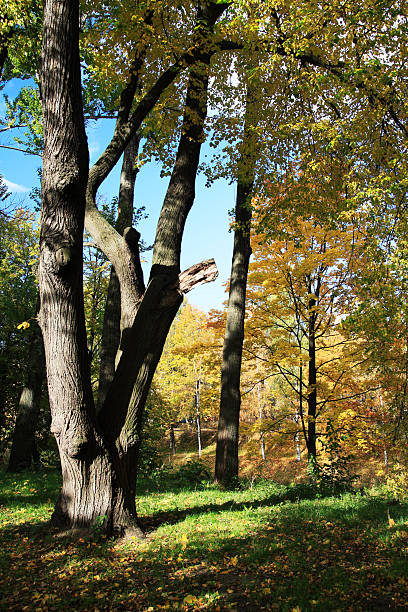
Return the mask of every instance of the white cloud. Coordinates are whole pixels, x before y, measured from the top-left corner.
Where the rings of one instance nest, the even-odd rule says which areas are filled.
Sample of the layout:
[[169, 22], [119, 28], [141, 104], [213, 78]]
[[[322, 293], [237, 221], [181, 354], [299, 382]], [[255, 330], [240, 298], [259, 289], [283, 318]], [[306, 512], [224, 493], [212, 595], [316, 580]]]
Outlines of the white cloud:
[[96, 142], [92, 143], [89, 143], [89, 154], [92, 155], [98, 152], [99, 150], [99, 144]]
[[22, 185], [17, 184], [10, 181], [4, 178], [3, 180], [7, 187], [10, 192], [19, 193], [26, 193], [30, 191], [30, 189]]

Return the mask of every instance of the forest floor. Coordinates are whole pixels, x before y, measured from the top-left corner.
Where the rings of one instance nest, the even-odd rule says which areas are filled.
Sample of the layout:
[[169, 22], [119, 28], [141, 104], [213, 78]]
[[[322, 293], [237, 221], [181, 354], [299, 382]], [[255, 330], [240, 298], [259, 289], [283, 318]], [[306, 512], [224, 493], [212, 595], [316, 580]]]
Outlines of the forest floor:
[[408, 610], [408, 502], [391, 503], [378, 488], [330, 497], [319, 494], [308, 484], [283, 485], [269, 480], [249, 481], [239, 490], [225, 491], [206, 481], [194, 484], [185, 477], [164, 471], [155, 478], [139, 482], [138, 509], [147, 537], [143, 542], [132, 540], [121, 542], [105, 538], [98, 529], [87, 535], [58, 536], [46, 525], [61, 481], [58, 472], [52, 470], [42, 473], [0, 474], [0, 610], [128, 610], [155, 612], [161, 610], [255, 611], [262, 610], [303, 611], [357, 610]]

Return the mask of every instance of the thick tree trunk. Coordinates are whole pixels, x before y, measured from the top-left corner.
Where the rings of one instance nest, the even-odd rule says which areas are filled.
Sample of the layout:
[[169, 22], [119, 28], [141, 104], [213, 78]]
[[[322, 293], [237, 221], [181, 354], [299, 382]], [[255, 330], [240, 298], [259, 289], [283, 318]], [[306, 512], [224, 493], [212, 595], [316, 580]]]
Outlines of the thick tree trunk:
[[[179, 275], [180, 249], [185, 220], [194, 200], [194, 188], [205, 118], [209, 63], [212, 52], [212, 26], [228, 4], [200, 3], [197, 16], [197, 48], [191, 56], [201, 61], [191, 69], [183, 128], [177, 159], [158, 225], [151, 278], [139, 309], [133, 274], [127, 265], [138, 243], [138, 232], [129, 228], [122, 237], [102, 219], [95, 207], [96, 190], [118, 157], [121, 143], [129, 142], [131, 134], [158, 98], [166, 82], [174, 80], [174, 71], [164, 75], [144, 98], [127, 124], [126, 113], [121, 106], [114, 138], [104, 154], [94, 167], [87, 183], [88, 155], [81, 105], [78, 42], [78, 5], [57, 0], [45, 0], [42, 81], [45, 138], [40, 272], [41, 320], [45, 348], [53, 430], [59, 446], [63, 476], [63, 487], [52, 518], [54, 524], [69, 527], [90, 525], [102, 517], [108, 530], [123, 531], [133, 529], [138, 533], [134, 492], [143, 410], [150, 384], [170, 326], [185, 292], [202, 282], [215, 278], [214, 262], [205, 262]], [[122, 332], [119, 363], [96, 422], [96, 413], [92, 396], [86, 345], [82, 289], [82, 237], [86, 190], [87, 202], [87, 229], [114, 265], [120, 283]], [[124, 320], [124, 316], [133, 310], [138, 312], [135, 319]]]
[[18, 472], [30, 468], [36, 454], [35, 436], [38, 420], [42, 387], [45, 380], [45, 360], [41, 330], [36, 322], [32, 324], [32, 334], [30, 344], [28, 362], [28, 370], [26, 382], [20, 397], [8, 466], [7, 472]]
[[224, 341], [221, 377], [221, 396], [216, 448], [215, 480], [227, 486], [238, 477], [238, 453], [240, 408], [241, 404], [240, 383], [242, 352], [244, 337], [245, 306], [248, 268], [251, 251], [250, 236], [252, 212], [250, 198], [253, 186], [256, 157], [254, 148], [255, 108], [255, 95], [254, 84], [248, 82], [245, 124], [241, 155], [239, 162], [237, 192], [235, 210], [235, 220], [234, 243], [226, 326]]
[[[98, 412], [102, 406], [106, 398], [107, 393], [114, 376], [121, 333], [121, 296], [119, 280], [113, 266], [111, 266], [110, 276], [103, 323], [100, 371], [98, 393]], [[137, 174], [137, 169], [135, 165], [140, 138], [136, 133], [125, 149], [121, 173], [116, 228], [119, 234], [124, 235], [126, 229], [132, 227], [134, 207], [134, 187]], [[128, 251], [128, 264], [133, 281], [136, 300], [124, 305], [123, 328], [128, 320], [133, 320], [136, 314], [136, 306], [144, 292], [143, 272], [141, 267], [138, 247], [135, 243], [134, 248]]]
[[63, 483], [52, 517], [53, 524], [62, 527], [89, 526], [102, 516], [108, 527], [117, 529], [135, 523], [134, 503], [127, 494], [126, 480], [118, 468], [117, 454], [113, 448], [107, 449], [95, 426], [95, 408], [93, 403], [85, 329], [82, 283], [82, 241], [89, 158], [82, 111], [78, 32], [79, 16], [78, 3], [59, 0], [46, 0], [44, 7], [44, 27], [41, 75], [44, 123], [44, 146], [39, 281], [41, 305], [40, 322], [43, 334], [52, 422], [51, 430], [55, 435], [60, 453]]

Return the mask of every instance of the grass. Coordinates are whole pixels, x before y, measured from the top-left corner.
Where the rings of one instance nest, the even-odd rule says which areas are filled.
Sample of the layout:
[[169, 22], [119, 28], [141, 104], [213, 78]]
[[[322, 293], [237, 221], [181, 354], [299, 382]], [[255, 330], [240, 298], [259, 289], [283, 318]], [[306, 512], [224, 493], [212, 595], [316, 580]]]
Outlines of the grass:
[[88, 536], [58, 537], [46, 526], [59, 485], [59, 473], [50, 471], [43, 474], [26, 473], [18, 477], [6, 474], [0, 477], [0, 604], [1, 610], [132, 610], [141, 611], [172, 610], [280, 610], [284, 611], [333, 610], [407, 610], [408, 595], [408, 503], [390, 505], [382, 494], [373, 490], [364, 495], [348, 493], [338, 497], [316, 497], [308, 485], [287, 486], [264, 480], [237, 491], [223, 491], [208, 483], [192, 485], [169, 478], [168, 474], [139, 484], [138, 508], [147, 536], [145, 541], [116, 542], [105, 538], [96, 530]]

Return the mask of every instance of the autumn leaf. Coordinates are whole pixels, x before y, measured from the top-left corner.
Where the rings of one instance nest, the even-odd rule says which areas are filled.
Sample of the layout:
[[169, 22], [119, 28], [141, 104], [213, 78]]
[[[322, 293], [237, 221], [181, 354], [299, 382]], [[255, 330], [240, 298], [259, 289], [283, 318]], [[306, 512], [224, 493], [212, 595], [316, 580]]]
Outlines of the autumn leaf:
[[187, 546], [188, 541], [188, 537], [187, 534], [183, 533], [181, 539], [182, 546], [182, 550], [185, 550]]
[[30, 327], [30, 323], [28, 321], [24, 321], [18, 325], [17, 328], [18, 329], [22, 329], [24, 330]]

